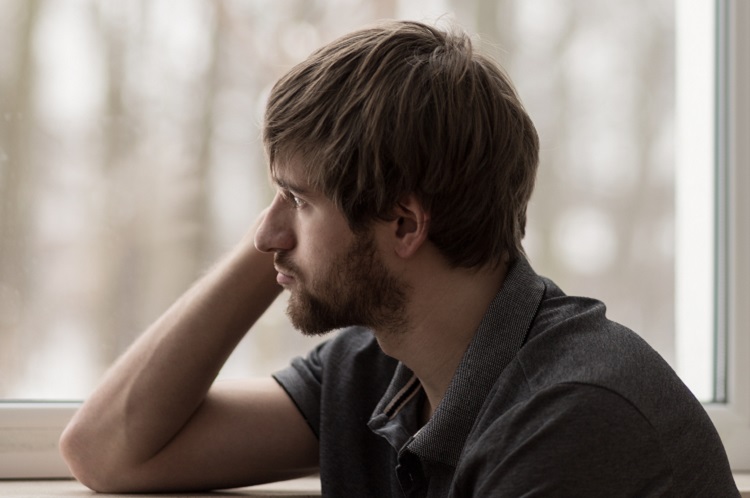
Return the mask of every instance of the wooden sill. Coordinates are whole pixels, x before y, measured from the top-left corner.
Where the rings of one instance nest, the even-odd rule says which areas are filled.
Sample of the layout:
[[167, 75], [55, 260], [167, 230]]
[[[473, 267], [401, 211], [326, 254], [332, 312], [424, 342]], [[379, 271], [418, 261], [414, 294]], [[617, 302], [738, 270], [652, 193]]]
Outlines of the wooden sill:
[[[150, 495], [124, 495], [96, 494], [75, 480], [1, 480], [0, 485], [0, 497], [27, 498], [56, 497], [94, 497], [98, 498], [132, 496], [144, 497]], [[266, 498], [291, 497], [298, 498], [317, 498], [321, 497], [320, 483], [318, 478], [304, 478], [294, 480], [242, 488], [213, 493], [198, 493], [170, 495], [166, 494], [153, 495], [161, 498], [178, 497], [219, 497], [226, 496]]]
[[[24, 481], [5, 480], [0, 482], [0, 497], [27, 498], [58, 497], [110, 497], [133, 496], [145, 497], [149, 495], [97, 495], [76, 481], [70, 480], [46, 480]], [[199, 497], [242, 496], [275, 498], [280, 497], [309, 498], [316, 498], [321, 497], [320, 484], [317, 478], [304, 478], [284, 482], [234, 489], [230, 491], [213, 493], [170, 495], [155, 495], [162, 498], [177, 497]], [[750, 473], [735, 473], [735, 479], [743, 498], [750, 498]]]
[[750, 473], [735, 473], [734, 477], [741, 494], [742, 498], [750, 498]]

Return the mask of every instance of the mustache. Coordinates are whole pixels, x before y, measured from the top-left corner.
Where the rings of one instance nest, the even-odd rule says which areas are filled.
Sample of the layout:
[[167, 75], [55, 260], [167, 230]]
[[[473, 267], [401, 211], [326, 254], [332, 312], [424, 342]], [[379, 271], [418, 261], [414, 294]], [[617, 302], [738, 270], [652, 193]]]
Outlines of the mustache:
[[298, 266], [293, 263], [291, 259], [287, 253], [283, 253], [277, 252], [274, 256], [274, 265], [278, 271], [291, 276], [297, 276], [300, 272]]

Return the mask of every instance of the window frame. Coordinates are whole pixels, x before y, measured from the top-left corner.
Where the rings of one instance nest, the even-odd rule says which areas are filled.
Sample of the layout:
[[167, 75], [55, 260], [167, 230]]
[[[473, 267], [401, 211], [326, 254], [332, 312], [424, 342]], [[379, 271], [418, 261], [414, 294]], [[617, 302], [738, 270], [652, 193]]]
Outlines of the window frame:
[[717, 191], [725, 194], [725, 200], [718, 205], [720, 222], [717, 267], [721, 270], [718, 275], [717, 323], [726, 333], [726, 402], [705, 405], [722, 439], [734, 471], [750, 471], [750, 360], [750, 293], [750, 212], [750, 200], [747, 195], [750, 190], [750, 142], [747, 138], [750, 134], [750, 86], [750, 34], [750, 2], [738, 0], [720, 0], [717, 4], [717, 27], [724, 36], [719, 37], [717, 49], [717, 160], [720, 173]]
[[66, 478], [72, 476], [59, 451], [58, 442], [63, 430], [81, 403], [67, 402], [9, 402], [0, 404], [0, 479]]
[[[750, 471], [750, 360], [750, 283], [750, 225], [750, 167], [750, 102], [750, 58], [746, 57], [750, 50], [750, 2], [739, 0], [718, 0], [718, 27], [723, 36], [717, 51], [719, 75], [717, 154], [721, 168], [719, 191], [727, 194], [719, 209], [719, 221], [724, 228], [718, 232], [724, 242], [718, 245], [718, 276], [718, 325], [726, 330], [727, 399], [725, 403], [706, 404], [706, 408], [722, 438], [734, 471]], [[58, 450], [58, 438], [80, 403], [68, 402], [0, 402], [0, 479], [15, 478], [70, 478], [70, 473]]]

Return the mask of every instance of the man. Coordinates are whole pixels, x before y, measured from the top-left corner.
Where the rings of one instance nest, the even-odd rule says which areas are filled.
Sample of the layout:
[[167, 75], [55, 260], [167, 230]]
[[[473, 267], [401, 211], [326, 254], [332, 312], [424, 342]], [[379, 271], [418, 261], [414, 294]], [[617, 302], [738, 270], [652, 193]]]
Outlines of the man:
[[[319, 50], [279, 81], [270, 95], [263, 136], [277, 195], [243, 242], [164, 315], [119, 360], [67, 428], [60, 446], [76, 477], [100, 491], [157, 491], [226, 488], [320, 472], [324, 496], [738, 496], [721, 442], [705, 411], [662, 359], [635, 334], [605, 318], [605, 307], [597, 301], [566, 296], [555, 284], [535, 274], [524, 257], [521, 241], [538, 161], [538, 137], [508, 79], [490, 59], [474, 52], [467, 36], [411, 22], [392, 22], [352, 33]], [[290, 292], [288, 314], [294, 325], [307, 335], [345, 329], [273, 378], [236, 383], [212, 382], [227, 356], [279, 292], [279, 285]]]

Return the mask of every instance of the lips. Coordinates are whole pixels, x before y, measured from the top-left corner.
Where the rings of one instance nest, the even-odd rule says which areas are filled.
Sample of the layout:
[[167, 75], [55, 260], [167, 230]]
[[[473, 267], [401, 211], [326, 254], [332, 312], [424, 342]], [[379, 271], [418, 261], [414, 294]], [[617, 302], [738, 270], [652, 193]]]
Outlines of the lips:
[[277, 274], [276, 277], [276, 281], [281, 285], [287, 285], [293, 282], [294, 278], [289, 270], [280, 267], [276, 265], [274, 265]]
[[282, 286], [286, 286], [291, 284], [294, 280], [294, 277], [277, 270], [277, 275], [276, 279], [278, 283]]
[[277, 254], [276, 260], [274, 266], [277, 272], [277, 277], [276, 279], [279, 284], [283, 286], [289, 285], [296, 280], [294, 276], [295, 272], [293, 269], [289, 269], [285, 266], [290, 266], [281, 264], [280, 258]]

